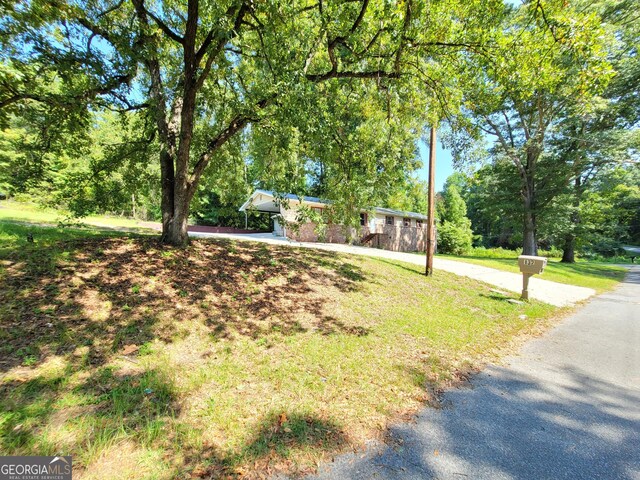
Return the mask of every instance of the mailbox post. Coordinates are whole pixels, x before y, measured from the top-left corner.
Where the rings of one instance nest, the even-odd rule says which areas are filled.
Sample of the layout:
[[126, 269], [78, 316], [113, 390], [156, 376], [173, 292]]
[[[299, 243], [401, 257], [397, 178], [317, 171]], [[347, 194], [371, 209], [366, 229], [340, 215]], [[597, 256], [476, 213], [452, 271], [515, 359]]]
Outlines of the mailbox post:
[[523, 273], [523, 288], [521, 296], [522, 300], [528, 300], [529, 296], [528, 287], [530, 277], [535, 274], [541, 274], [546, 266], [547, 264], [547, 258], [535, 256], [521, 255], [518, 259], [520, 271]]

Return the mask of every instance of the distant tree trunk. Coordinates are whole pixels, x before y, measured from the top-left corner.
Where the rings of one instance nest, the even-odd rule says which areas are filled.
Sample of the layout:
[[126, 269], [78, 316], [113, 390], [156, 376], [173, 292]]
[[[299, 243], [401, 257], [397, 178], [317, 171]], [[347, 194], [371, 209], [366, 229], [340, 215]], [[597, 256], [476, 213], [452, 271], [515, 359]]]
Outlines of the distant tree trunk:
[[529, 174], [524, 177], [523, 200], [524, 211], [523, 226], [523, 255], [537, 255], [538, 251], [537, 240], [536, 200], [535, 190], [535, 186], [532, 173], [528, 171]]
[[577, 175], [574, 184], [573, 207], [570, 217], [571, 228], [569, 233], [565, 235], [563, 249], [563, 253], [561, 261], [563, 263], [575, 263], [576, 231], [580, 223], [579, 206], [580, 208], [581, 197], [583, 190], [580, 175]]
[[575, 263], [575, 243], [576, 239], [575, 234], [571, 233], [565, 236], [563, 248], [563, 253], [561, 261], [563, 263]]
[[536, 226], [536, 222], [535, 213], [530, 210], [526, 210], [524, 216], [523, 246], [523, 255], [537, 255], [538, 251], [537, 243]]

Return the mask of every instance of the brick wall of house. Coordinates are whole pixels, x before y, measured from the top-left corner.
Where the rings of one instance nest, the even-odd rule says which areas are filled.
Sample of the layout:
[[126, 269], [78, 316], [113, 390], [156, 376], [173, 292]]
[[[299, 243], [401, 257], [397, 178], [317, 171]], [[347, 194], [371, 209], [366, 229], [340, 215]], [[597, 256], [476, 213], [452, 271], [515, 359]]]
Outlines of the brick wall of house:
[[[376, 232], [381, 234], [380, 236], [372, 239], [367, 245], [375, 248], [380, 248], [395, 251], [410, 252], [426, 250], [427, 229], [426, 225], [419, 227], [412, 226], [408, 227], [397, 225], [376, 225]], [[287, 236], [295, 241], [308, 242], [315, 242], [322, 241], [316, 232], [316, 224], [312, 223], [306, 223], [301, 225], [297, 232], [294, 232], [292, 228], [287, 228]], [[324, 242], [331, 243], [346, 243], [346, 238], [343, 227], [339, 225], [328, 225]], [[356, 238], [363, 238], [371, 232], [368, 226], [362, 226]]]
[[381, 248], [396, 251], [409, 252], [422, 251], [426, 251], [427, 229], [426, 225], [419, 227], [408, 227], [393, 225], [384, 225], [382, 228], [382, 233], [380, 241]]
[[327, 243], [346, 243], [346, 237], [343, 230], [343, 227], [339, 225], [328, 225], [326, 231], [324, 239], [321, 239], [316, 231], [316, 224], [309, 222], [301, 225], [296, 233], [292, 227], [287, 228], [287, 237], [295, 241], [306, 242], [316, 242], [323, 241]]

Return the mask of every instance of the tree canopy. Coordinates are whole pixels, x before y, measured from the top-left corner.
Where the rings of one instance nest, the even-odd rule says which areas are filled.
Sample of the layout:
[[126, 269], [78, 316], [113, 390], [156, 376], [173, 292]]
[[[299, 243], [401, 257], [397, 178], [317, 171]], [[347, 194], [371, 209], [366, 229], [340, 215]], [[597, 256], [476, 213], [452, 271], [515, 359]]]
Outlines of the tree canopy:
[[[637, 51], [639, 29], [632, 2], [539, 0], [513, 6], [502, 1], [352, 0], [277, 2], [227, 1], [93, 0], [80, 4], [71, 0], [33, 0], [17, 4], [0, 2], [0, 124], [0, 186], [16, 192], [38, 190], [50, 202], [63, 202], [78, 215], [102, 208], [129, 210], [162, 218], [164, 242], [185, 245], [187, 222], [193, 206], [198, 218], [214, 219], [257, 187], [331, 198], [340, 223], [357, 222], [358, 207], [377, 205], [421, 211], [424, 207], [424, 187], [414, 174], [421, 165], [416, 146], [427, 125], [444, 124], [451, 133], [445, 138], [460, 165], [488, 157], [492, 162], [462, 194], [472, 220], [483, 213], [483, 236], [520, 228], [525, 253], [535, 253], [541, 236], [571, 246], [580, 232], [580, 204], [590, 182], [598, 189], [615, 167], [637, 156], [638, 88], [640, 73]], [[546, 232], [549, 224], [557, 226], [552, 236]], [[565, 208], [565, 219], [560, 221], [559, 205]]]
[[609, 61], [609, 43], [614, 40], [607, 36], [598, 15], [580, 9], [565, 2], [526, 2], [506, 17], [503, 32], [497, 39], [496, 51], [490, 59], [480, 56], [469, 57], [465, 74], [465, 110], [453, 123], [452, 146], [459, 162], [463, 161], [473, 143], [465, 139], [468, 135], [477, 137], [485, 135], [494, 140], [490, 152], [495, 162], [510, 162], [515, 167], [513, 183], [518, 183], [522, 202], [523, 250], [525, 254], [537, 254], [538, 215], [564, 186], [571, 175], [563, 171], [564, 164], [548, 154], [547, 144], [556, 133], [559, 125], [566, 117], [587, 115], [597, 107], [599, 97], [614, 72]]
[[[372, 97], [387, 96], [390, 105], [408, 101], [404, 108], [413, 108], [412, 117], [436, 117], [441, 106], [456, 103], [455, 89], [449, 85], [455, 57], [483, 48], [491, 31], [485, 20], [487, 15], [500, 16], [504, 7], [501, 1], [480, 2], [378, 1], [287, 2], [213, 1], [164, 2], [93, 0], [82, 4], [61, 0], [36, 0], [22, 5], [3, 5], [3, 79], [0, 101], [6, 112], [14, 113], [26, 103], [46, 103], [59, 119], [74, 114], [81, 123], [89, 110], [104, 109], [138, 112], [140, 139], [153, 143], [160, 164], [164, 240], [180, 245], [187, 241], [186, 226], [190, 203], [205, 172], [233, 153], [234, 143], [266, 135], [269, 141], [278, 139], [271, 127], [277, 124], [286, 145], [296, 141], [296, 124], [319, 97], [337, 96], [352, 106], [367, 104]], [[290, 170], [286, 156], [272, 170]], [[420, 91], [424, 100], [414, 104]], [[362, 135], [350, 132], [356, 142]], [[363, 155], [356, 161], [371, 161]]]

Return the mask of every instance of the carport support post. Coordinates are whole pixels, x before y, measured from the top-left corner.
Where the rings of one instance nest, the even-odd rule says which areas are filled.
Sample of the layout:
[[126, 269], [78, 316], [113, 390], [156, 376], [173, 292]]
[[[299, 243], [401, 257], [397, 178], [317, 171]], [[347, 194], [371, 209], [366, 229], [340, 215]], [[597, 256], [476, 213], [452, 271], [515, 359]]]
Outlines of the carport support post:
[[426, 254], [426, 269], [425, 273], [428, 277], [433, 274], [433, 261], [435, 242], [435, 193], [434, 195], [435, 175], [436, 147], [436, 129], [433, 125], [430, 130], [430, 143], [428, 189], [428, 208]]
[[528, 290], [529, 278], [533, 275], [528, 273], [523, 273], [523, 288], [521, 296], [522, 301], [523, 300], [528, 300], [529, 298], [529, 294]]

